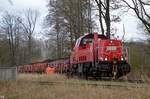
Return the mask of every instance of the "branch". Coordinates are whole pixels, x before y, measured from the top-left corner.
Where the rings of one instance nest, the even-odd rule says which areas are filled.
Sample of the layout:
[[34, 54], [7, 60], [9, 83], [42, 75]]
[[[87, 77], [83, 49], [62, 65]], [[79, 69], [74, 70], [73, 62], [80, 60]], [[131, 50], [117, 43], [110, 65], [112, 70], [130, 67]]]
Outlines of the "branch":
[[101, 4], [103, 8], [106, 9], [105, 5], [103, 4], [101, 0], [97, 1], [99, 0], [95, 0], [95, 1], [99, 7]]
[[131, 6], [130, 5], [129, 3], [124, 0], [122, 0], [128, 7], [134, 10], [135, 10], [135, 8]]
[[99, 0], [100, 4], [102, 5], [105, 10], [106, 8], [104, 4], [103, 4], [101, 0]]
[[150, 3], [146, 3], [140, 0], [143, 5], [146, 5], [150, 6]]
[[140, 6], [141, 6], [143, 10], [145, 15], [150, 19], [150, 15], [148, 15], [145, 9], [141, 0], [139, 0]]
[[23, 27], [26, 33], [28, 34], [29, 33], [28, 29], [25, 25], [20, 19], [21, 18], [17, 18], [18, 22], [20, 22], [20, 23]]

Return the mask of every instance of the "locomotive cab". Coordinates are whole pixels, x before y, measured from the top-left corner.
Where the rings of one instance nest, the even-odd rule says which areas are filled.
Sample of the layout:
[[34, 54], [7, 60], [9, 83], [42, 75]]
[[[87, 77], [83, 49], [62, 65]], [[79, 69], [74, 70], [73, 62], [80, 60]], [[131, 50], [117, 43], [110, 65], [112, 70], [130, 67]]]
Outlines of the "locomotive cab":
[[99, 35], [96, 33], [93, 34], [88, 34], [80, 37], [77, 41], [74, 48], [73, 49], [72, 53], [71, 54], [70, 60], [71, 64], [84, 63], [89, 62], [93, 62], [95, 58], [94, 58], [96, 53], [94, 52], [93, 51], [96, 46], [95, 43], [96, 40], [98, 39], [103, 40], [108, 38], [103, 35]]

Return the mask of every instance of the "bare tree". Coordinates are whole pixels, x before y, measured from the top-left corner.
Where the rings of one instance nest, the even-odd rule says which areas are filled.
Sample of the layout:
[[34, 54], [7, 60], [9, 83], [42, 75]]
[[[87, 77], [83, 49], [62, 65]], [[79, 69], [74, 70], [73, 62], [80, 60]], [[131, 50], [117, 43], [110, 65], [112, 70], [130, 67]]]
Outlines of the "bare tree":
[[[50, 29], [50, 39], [54, 38], [53, 39], [53, 41], [57, 41], [55, 43], [56, 47], [55, 54], [57, 51], [57, 58], [59, 58], [64, 56], [66, 55], [63, 55], [70, 51], [67, 50], [73, 49], [73, 46], [76, 39], [78, 39], [78, 37], [84, 33], [90, 32], [89, 31], [89, 23], [91, 24], [90, 18], [88, 16], [88, 6], [89, 0], [50, 0], [48, 5], [49, 9], [49, 13], [46, 17], [46, 19], [45, 23], [47, 23], [45, 27], [51, 28]], [[90, 29], [92, 26], [93, 25], [90, 25]]]
[[16, 65], [16, 60], [15, 62], [16, 56], [16, 52], [18, 48], [19, 41], [18, 37], [20, 28], [20, 24], [18, 20], [17, 21], [18, 17], [13, 15], [12, 15], [7, 12], [6, 12], [2, 19], [1, 25], [1, 29], [2, 28], [4, 33], [6, 33], [6, 40], [8, 37], [9, 47], [11, 59], [11, 64], [12, 66]]
[[27, 10], [26, 11], [24, 14], [24, 17], [22, 18], [18, 18], [18, 19], [21, 24], [23, 28], [24, 32], [28, 39], [28, 51], [29, 61], [31, 61], [32, 51], [32, 39], [33, 35], [36, 25], [38, 17], [39, 14], [37, 10], [31, 10], [30, 8]]
[[119, 9], [122, 7], [123, 7], [120, 2], [120, 0], [93, 0], [96, 2], [98, 9], [99, 13], [99, 17], [100, 27], [102, 34], [108, 36], [106, 37], [110, 38], [111, 28], [111, 22], [115, 22], [120, 21], [120, 16], [118, 15], [113, 15], [112, 16], [111, 11]]
[[106, 34], [104, 33], [105, 32], [104, 29], [103, 19], [104, 19], [106, 26], [106, 33], [107, 37], [110, 38], [110, 0], [102, 1], [104, 0], [95, 0], [95, 2], [96, 2], [99, 9], [99, 17], [100, 25], [102, 33], [102, 34]]
[[150, 5], [150, 1], [148, 0], [130, 0], [130, 2], [126, 0], [122, 0], [128, 7], [134, 11], [137, 17], [143, 24], [148, 33], [150, 34], [150, 15], [149, 11]]
[[30, 63], [29, 58], [29, 48], [31, 48], [32, 53], [30, 53], [30, 55], [32, 54], [32, 57], [30, 56], [33, 60], [41, 59], [41, 45], [42, 45], [41, 41], [38, 40], [34, 38], [33, 34], [34, 32], [36, 21], [38, 19], [34, 18], [34, 15], [30, 17], [29, 13], [26, 12], [25, 16], [24, 17], [14, 14], [6, 12], [2, 17], [2, 19], [0, 22], [0, 66], [16, 66], [24, 64]]

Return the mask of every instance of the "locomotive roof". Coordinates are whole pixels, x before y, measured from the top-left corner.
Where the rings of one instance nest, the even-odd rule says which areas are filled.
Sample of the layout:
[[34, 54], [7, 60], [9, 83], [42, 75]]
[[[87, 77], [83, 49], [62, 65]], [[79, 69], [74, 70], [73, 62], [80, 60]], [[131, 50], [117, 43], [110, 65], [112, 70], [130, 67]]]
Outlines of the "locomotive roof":
[[92, 33], [94, 34], [86, 34], [80, 37], [79, 39], [81, 39], [85, 37], [89, 36], [89, 38], [95, 34], [98, 34], [98, 37], [102, 39], [109, 39], [104, 35], [96, 33]]

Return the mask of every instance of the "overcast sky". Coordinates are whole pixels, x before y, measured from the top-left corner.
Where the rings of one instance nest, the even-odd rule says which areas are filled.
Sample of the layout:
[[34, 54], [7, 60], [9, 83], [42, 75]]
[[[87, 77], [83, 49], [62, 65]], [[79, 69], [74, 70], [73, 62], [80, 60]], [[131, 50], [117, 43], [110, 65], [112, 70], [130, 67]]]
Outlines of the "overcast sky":
[[[11, 0], [13, 1], [13, 5], [12, 5], [6, 0], [0, 0], [0, 14], [1, 16], [3, 12], [8, 11], [13, 13], [22, 12], [24, 10], [29, 8], [36, 9], [40, 12], [40, 16], [37, 27], [36, 28], [36, 32], [38, 32], [38, 33], [42, 30], [42, 26], [41, 25], [43, 21], [44, 17], [48, 12], [46, 5], [47, 4], [47, 0]], [[126, 29], [126, 33], [127, 33], [125, 37], [127, 39], [132, 39], [130, 38], [134, 39], [134, 38], [136, 39], [142, 37], [140, 36], [142, 35], [138, 36], [140, 34], [136, 33], [138, 32], [137, 27], [137, 20], [134, 15], [135, 14], [129, 14], [131, 15], [126, 15], [122, 16], [122, 21], [119, 23], [115, 24], [115, 25], [119, 30], [118, 29], [118, 33], [117, 35], [121, 38], [123, 34], [123, 24], [124, 24]]]
[[[36, 31], [36, 35], [38, 32], [39, 34], [41, 30], [42, 32], [42, 23], [45, 16], [47, 15], [48, 11], [46, 6], [47, 4], [47, 0], [12, 0], [13, 4], [12, 6], [12, 4], [7, 1], [9, 0], [0, 0], [0, 15], [2, 16], [4, 12], [9, 11], [7, 12], [14, 13], [18, 14], [23, 13], [21, 12], [29, 8], [36, 10], [38, 10], [40, 13], [39, 19], [38, 19], [35, 31]], [[39, 36], [40, 35], [36, 36], [39, 37]]]

